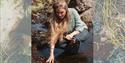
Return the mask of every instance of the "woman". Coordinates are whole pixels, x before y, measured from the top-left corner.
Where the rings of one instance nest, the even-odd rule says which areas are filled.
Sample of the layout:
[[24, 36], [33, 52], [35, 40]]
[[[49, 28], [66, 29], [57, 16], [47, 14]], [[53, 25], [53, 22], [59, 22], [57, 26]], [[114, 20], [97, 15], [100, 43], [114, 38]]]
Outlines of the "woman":
[[[53, 5], [53, 12], [54, 10], [53, 14], [52, 19], [50, 22], [51, 27], [51, 31], [50, 46], [50, 56], [48, 60], [46, 61], [50, 63], [52, 63], [50, 62], [54, 63], [54, 54], [55, 44], [65, 43], [69, 44], [70, 43], [74, 44], [72, 43], [76, 43], [74, 39], [74, 37], [78, 35], [86, 29], [87, 29], [87, 27], [83, 21], [81, 21], [80, 17], [76, 10], [71, 8], [68, 8], [67, 4], [65, 3], [67, 2], [61, 1], [57, 2], [56, 1]], [[75, 39], [77, 39], [76, 37]], [[82, 37], [81, 39], [83, 39]]]

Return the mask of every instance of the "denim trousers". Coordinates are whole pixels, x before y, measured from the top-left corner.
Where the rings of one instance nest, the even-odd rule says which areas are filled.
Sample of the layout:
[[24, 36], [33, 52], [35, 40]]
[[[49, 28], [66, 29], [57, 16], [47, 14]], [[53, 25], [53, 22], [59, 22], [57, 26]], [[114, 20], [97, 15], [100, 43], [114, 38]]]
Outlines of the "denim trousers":
[[[87, 38], [88, 31], [86, 30], [85, 30], [79, 34], [75, 36], [74, 35], [75, 43], [72, 43], [67, 40], [65, 40], [62, 42], [57, 42], [56, 47], [55, 45], [54, 53], [55, 57], [57, 57], [61, 54], [69, 54], [67, 55], [77, 54], [79, 49], [80, 43], [85, 41]], [[42, 50], [40, 52], [41, 55], [47, 58], [49, 57], [50, 49], [48, 46], [47, 48], [45, 48]]]

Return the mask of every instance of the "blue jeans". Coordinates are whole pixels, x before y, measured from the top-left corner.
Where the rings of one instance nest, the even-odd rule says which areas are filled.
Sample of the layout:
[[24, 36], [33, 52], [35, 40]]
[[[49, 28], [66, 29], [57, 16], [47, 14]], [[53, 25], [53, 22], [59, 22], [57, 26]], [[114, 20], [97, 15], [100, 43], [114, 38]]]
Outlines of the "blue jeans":
[[[64, 40], [63, 42], [57, 42], [56, 46], [54, 50], [54, 54], [56, 58], [57, 57], [61, 54], [69, 54], [67, 55], [73, 54], [77, 54], [79, 49], [80, 43], [85, 41], [88, 37], [87, 36], [88, 32], [89, 31], [85, 30], [84, 31], [74, 37], [76, 41], [75, 42], [75, 43], [68, 42], [68, 40]], [[40, 51], [40, 54], [45, 57], [48, 58], [49, 57], [50, 49], [49, 47], [46, 48]]]

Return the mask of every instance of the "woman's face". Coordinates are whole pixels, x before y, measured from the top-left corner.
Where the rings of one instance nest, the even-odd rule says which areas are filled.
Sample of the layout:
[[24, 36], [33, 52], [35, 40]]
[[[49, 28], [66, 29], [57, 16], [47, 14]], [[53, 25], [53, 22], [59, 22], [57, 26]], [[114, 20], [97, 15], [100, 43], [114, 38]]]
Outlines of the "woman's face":
[[57, 10], [56, 13], [57, 17], [60, 19], [64, 19], [64, 18], [66, 14], [66, 10], [62, 8], [61, 8]]

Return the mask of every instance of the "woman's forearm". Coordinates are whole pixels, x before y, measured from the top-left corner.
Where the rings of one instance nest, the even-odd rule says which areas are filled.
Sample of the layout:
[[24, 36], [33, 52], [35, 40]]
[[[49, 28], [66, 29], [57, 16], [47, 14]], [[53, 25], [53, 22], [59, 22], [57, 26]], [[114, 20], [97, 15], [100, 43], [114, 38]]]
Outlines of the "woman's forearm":
[[54, 54], [54, 50], [55, 46], [54, 44], [50, 46], [50, 55], [53, 54]]
[[70, 35], [74, 36], [80, 33], [79, 31], [73, 31]]

